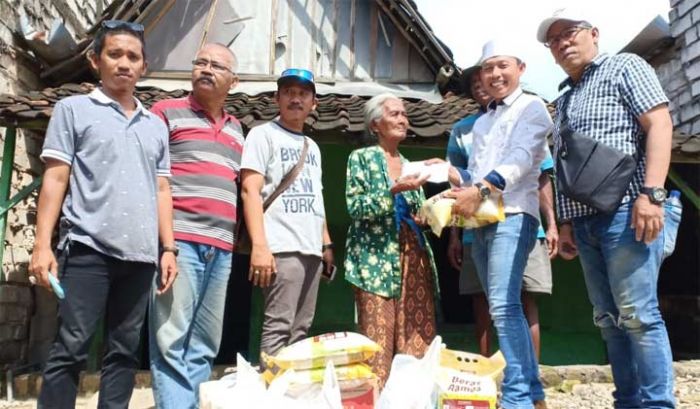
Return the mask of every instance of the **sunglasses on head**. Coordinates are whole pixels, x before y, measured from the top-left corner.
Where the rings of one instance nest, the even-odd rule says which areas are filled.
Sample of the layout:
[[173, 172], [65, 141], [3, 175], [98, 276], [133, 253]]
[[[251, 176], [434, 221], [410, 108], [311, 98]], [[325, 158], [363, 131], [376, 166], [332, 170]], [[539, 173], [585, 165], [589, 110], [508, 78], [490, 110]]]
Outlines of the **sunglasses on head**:
[[101, 27], [108, 30], [125, 29], [139, 33], [143, 34], [144, 30], [144, 26], [142, 24], [138, 23], [121, 20], [106, 20], [101, 23]]

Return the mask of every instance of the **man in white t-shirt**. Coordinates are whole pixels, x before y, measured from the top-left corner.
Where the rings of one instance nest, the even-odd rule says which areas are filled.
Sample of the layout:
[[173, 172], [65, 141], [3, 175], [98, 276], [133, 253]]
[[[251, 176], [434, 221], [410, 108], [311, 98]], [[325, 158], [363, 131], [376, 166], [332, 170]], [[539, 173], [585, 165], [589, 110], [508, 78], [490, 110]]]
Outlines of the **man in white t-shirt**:
[[[252, 243], [249, 279], [262, 288], [264, 297], [264, 317], [261, 341], [261, 352], [273, 356], [282, 348], [306, 337], [314, 315], [320, 274], [325, 265], [329, 272], [333, 263], [333, 246], [326, 226], [322, 186], [321, 154], [317, 144], [303, 134], [304, 122], [317, 103], [313, 75], [310, 71], [301, 69], [286, 69], [278, 80], [278, 90], [275, 97], [280, 109], [280, 116], [275, 120], [252, 129], [246, 138], [242, 158], [242, 192], [245, 220]], [[302, 152], [305, 139], [308, 143], [308, 150], [302, 169], [291, 184], [263, 211], [263, 203], [276, 189], [284, 178], [296, 165]]]

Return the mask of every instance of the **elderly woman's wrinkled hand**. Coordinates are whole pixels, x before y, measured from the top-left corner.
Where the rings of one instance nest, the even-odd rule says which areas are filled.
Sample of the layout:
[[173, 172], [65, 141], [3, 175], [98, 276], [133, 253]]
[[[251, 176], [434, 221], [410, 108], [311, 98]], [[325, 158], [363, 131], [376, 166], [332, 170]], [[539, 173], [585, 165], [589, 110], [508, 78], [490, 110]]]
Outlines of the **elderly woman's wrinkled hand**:
[[400, 192], [418, 189], [428, 181], [429, 175], [425, 175], [421, 176], [417, 174], [407, 175], [403, 176], [396, 180], [395, 184], [392, 186], [391, 191], [392, 194], [400, 193]]

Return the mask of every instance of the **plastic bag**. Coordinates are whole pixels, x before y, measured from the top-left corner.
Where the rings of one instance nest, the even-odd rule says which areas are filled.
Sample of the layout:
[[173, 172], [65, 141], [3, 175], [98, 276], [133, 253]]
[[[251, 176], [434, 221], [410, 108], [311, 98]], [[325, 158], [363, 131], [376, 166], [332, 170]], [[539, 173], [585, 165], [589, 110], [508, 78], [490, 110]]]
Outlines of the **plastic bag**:
[[286, 372], [274, 380], [269, 387], [265, 402], [265, 406], [255, 406], [273, 409], [343, 409], [340, 388], [335, 372], [333, 363], [329, 360], [324, 371], [323, 383], [316, 383], [307, 385], [303, 388], [298, 385], [294, 388], [294, 394], [290, 395], [290, 391], [291, 382], [295, 375], [293, 369]]
[[203, 382], [200, 386], [200, 392], [199, 396], [201, 409], [226, 409], [236, 407], [259, 407], [259, 403], [264, 400], [266, 393], [265, 382], [255, 368], [252, 367], [243, 357], [237, 354], [237, 372], [226, 376], [217, 381]]
[[261, 353], [261, 357], [265, 363], [266, 370], [262, 377], [269, 383], [287, 369], [301, 370], [325, 367], [327, 362], [331, 361], [336, 366], [346, 365], [365, 361], [381, 349], [379, 345], [363, 335], [351, 332], [335, 332], [312, 337], [299, 341], [282, 349], [274, 357]]
[[397, 354], [393, 359], [389, 377], [379, 398], [376, 409], [435, 409], [437, 402], [437, 396], [435, 382], [439, 368], [442, 338], [437, 335], [421, 360], [409, 355]]
[[[335, 374], [339, 382], [342, 381], [360, 379], [370, 379], [376, 377], [369, 366], [369, 365], [362, 363], [354, 363], [356, 364], [345, 365], [335, 367]], [[291, 384], [307, 384], [323, 382], [325, 374], [325, 369], [317, 368], [306, 370], [296, 370], [291, 380]]]
[[332, 362], [329, 362], [324, 372], [323, 382], [310, 385], [304, 389], [297, 389], [297, 396], [289, 396], [290, 383], [294, 375], [294, 370], [287, 371], [272, 382], [269, 388], [265, 389], [265, 384], [259, 373], [244, 359], [237, 355], [238, 371], [217, 381], [205, 382], [200, 385], [200, 409], [230, 409], [245, 408], [268, 409], [343, 409], [341, 401], [340, 387], [336, 376]]
[[489, 199], [483, 201], [475, 213], [469, 218], [465, 218], [459, 215], [452, 215], [452, 207], [455, 202], [455, 199], [443, 197], [447, 190], [426, 200], [422, 206], [419, 213], [427, 222], [434, 234], [440, 236], [444, 227], [449, 226], [453, 226], [468, 229], [476, 228], [505, 220], [505, 213], [502, 196], [493, 194]]

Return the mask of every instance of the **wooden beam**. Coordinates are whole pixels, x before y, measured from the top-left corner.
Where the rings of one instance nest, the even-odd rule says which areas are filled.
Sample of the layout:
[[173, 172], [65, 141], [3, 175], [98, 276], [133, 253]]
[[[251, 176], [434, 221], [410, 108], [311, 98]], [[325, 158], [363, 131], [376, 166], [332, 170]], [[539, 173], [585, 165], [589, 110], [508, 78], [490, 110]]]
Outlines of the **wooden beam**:
[[[438, 51], [441, 55], [445, 62], [449, 62], [453, 61], [452, 59], [445, 51], [432, 33], [432, 30], [430, 30], [421, 18], [417, 18], [416, 21], [419, 26], [426, 34], [428, 36], [430, 41], [438, 46]], [[395, 0], [402, 3], [402, 5], [414, 15], [420, 17], [420, 14], [414, 9], [410, 3], [405, 0]]]
[[146, 0], [137, 0], [125, 14], [125, 19], [129, 19], [130, 20], [133, 16], [143, 4]]
[[426, 54], [422, 51], [420, 46], [416, 42], [414, 38], [407, 33], [404, 29], [402, 25], [383, 2], [382, 0], [376, 0], [376, 1], [395, 26], [404, 36], [407, 40], [416, 50], [428, 65], [431, 70], [435, 74], [437, 74], [437, 71], [434, 66], [434, 62], [430, 60]]
[[205, 44], [207, 43], [207, 41], [210, 29], [216, 10], [218, 4], [218, 0], [213, 0], [210, 6], [209, 12], [204, 26], [202, 38], [200, 42], [199, 49]]

